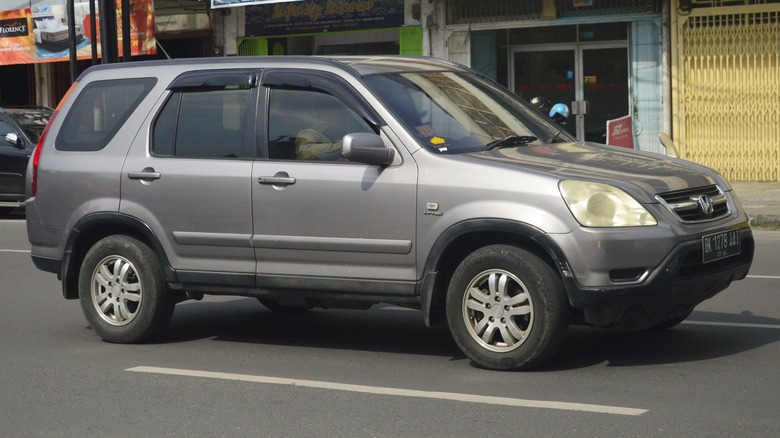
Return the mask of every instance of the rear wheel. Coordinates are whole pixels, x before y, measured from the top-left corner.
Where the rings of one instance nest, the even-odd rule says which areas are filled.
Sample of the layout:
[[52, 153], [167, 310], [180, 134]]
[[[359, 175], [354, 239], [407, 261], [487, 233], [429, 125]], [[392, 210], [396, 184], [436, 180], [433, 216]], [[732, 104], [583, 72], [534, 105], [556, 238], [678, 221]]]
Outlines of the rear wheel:
[[454, 272], [448, 289], [446, 305], [448, 323], [454, 339], [464, 353], [476, 364], [486, 368], [500, 370], [524, 370], [539, 366], [557, 352], [565, 336], [568, 324], [568, 306], [561, 279], [551, 267], [537, 256], [521, 248], [505, 245], [492, 245], [480, 249], [467, 256]]
[[82, 310], [89, 324], [101, 338], [109, 342], [124, 343], [135, 343], [147, 340], [161, 332], [171, 318], [175, 303], [173, 295], [168, 292], [156, 254], [147, 245], [129, 236], [117, 235], [107, 237], [99, 241], [87, 252], [79, 274], [79, 294]]

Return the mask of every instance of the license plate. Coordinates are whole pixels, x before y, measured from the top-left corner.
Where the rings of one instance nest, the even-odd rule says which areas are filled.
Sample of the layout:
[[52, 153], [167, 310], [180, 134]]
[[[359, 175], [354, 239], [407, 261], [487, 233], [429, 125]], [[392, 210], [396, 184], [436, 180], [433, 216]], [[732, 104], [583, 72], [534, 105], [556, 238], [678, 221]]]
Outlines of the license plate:
[[702, 237], [703, 263], [706, 263], [736, 255], [741, 254], [741, 238], [739, 229], [722, 232], [708, 235]]

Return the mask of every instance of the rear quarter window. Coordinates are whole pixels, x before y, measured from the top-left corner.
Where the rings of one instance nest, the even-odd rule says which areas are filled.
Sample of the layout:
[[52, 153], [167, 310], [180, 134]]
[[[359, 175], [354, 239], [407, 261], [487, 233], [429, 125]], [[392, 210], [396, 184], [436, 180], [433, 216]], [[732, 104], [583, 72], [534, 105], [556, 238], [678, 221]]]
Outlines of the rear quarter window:
[[76, 99], [64, 121], [56, 142], [56, 149], [63, 151], [96, 151], [105, 147], [111, 140], [132, 113], [157, 82], [156, 78], [135, 78], [131, 79], [98, 81], [88, 83]]

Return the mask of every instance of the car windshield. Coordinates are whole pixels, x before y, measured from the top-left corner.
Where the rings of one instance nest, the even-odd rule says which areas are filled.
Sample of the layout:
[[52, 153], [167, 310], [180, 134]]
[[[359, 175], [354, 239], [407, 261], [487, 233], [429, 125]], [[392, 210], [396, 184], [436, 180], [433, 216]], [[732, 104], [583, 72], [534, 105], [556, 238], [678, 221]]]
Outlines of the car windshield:
[[51, 116], [51, 111], [40, 109], [42, 110], [35, 109], [25, 110], [9, 109], [8, 113], [28, 135], [31, 141], [37, 142], [42, 134], [43, 131]]
[[561, 128], [508, 92], [490, 82], [471, 74], [454, 72], [425, 72], [421, 73], [402, 73], [373, 76], [366, 78], [366, 82], [372, 89], [402, 121], [406, 127], [426, 148], [437, 153], [454, 154], [490, 149], [497, 147], [516, 147], [536, 142], [536, 144], [557, 141], [572, 141]]

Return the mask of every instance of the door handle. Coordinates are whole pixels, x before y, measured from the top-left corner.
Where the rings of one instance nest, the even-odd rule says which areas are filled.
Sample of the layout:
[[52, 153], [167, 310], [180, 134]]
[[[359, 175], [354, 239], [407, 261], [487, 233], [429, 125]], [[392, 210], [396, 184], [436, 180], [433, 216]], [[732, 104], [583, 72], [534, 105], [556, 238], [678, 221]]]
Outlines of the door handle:
[[287, 176], [264, 176], [258, 178], [258, 183], [265, 185], [291, 185], [296, 183], [296, 178]]
[[145, 169], [141, 171], [132, 171], [128, 172], [128, 176], [130, 179], [143, 180], [154, 180], [162, 178], [160, 172], [154, 172], [153, 169]]

